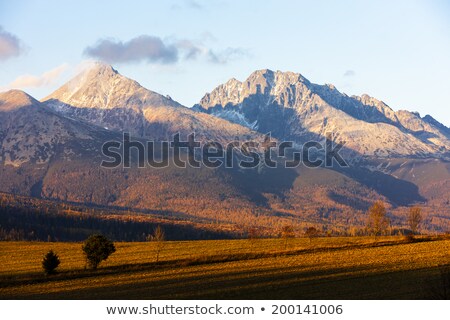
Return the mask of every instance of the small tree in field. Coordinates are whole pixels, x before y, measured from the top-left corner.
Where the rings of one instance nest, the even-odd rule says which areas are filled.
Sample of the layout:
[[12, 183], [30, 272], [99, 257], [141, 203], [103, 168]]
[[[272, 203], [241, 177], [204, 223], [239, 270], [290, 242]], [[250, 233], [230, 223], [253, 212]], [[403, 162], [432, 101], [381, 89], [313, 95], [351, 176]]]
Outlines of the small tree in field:
[[311, 243], [313, 238], [318, 237], [319, 233], [319, 231], [314, 227], [308, 227], [305, 232], [305, 234], [309, 239], [310, 243]]
[[375, 237], [381, 234], [388, 227], [389, 223], [389, 219], [387, 218], [387, 214], [386, 209], [382, 201], [376, 201], [373, 205], [369, 210], [368, 215], [369, 213], [368, 222], [368, 228]]
[[56, 273], [55, 269], [59, 266], [60, 262], [58, 255], [53, 252], [53, 250], [49, 250], [46, 255], [45, 253], [42, 263], [42, 266], [46, 274], [49, 275]]
[[408, 216], [408, 224], [410, 228], [413, 235], [417, 233], [418, 229], [419, 226], [422, 221], [422, 217], [421, 208], [419, 207], [412, 207], [409, 209]]
[[250, 243], [251, 248], [252, 250], [257, 241], [260, 237], [260, 233], [258, 229], [259, 228], [254, 227], [250, 227], [247, 231], [247, 236]]
[[116, 251], [115, 247], [113, 242], [108, 239], [103, 235], [97, 234], [98, 235], [93, 235], [88, 238], [84, 243], [82, 249], [85, 255], [87, 261], [90, 267], [95, 270], [97, 268], [101, 261], [106, 260], [110, 255]]
[[152, 236], [151, 234], [148, 239], [149, 241], [155, 242], [155, 246], [156, 262], [160, 262], [159, 261], [160, 252], [162, 251], [165, 239], [165, 235], [164, 231], [161, 226], [158, 225], [155, 229]]
[[281, 236], [284, 240], [284, 247], [285, 251], [287, 249], [288, 239], [293, 238], [295, 237], [295, 233], [294, 229], [292, 225], [286, 225], [281, 228]]

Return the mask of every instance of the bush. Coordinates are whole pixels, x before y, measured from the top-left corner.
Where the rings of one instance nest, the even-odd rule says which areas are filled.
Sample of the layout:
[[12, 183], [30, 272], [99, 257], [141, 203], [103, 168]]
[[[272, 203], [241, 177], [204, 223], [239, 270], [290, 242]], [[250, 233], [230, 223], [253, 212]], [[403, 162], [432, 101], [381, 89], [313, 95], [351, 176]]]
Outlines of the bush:
[[409, 233], [405, 235], [404, 238], [407, 243], [413, 243], [415, 240], [414, 234], [410, 233]]
[[53, 250], [51, 250], [47, 252], [47, 253], [44, 257], [42, 262], [42, 266], [44, 270], [44, 272], [48, 275], [56, 273], [55, 269], [59, 266], [60, 262], [58, 255], [53, 252]]
[[312, 241], [312, 239], [319, 236], [319, 231], [314, 227], [308, 227], [305, 232], [305, 235], [309, 238], [310, 244]]
[[106, 260], [110, 255], [116, 251], [115, 247], [113, 242], [108, 239], [103, 235], [97, 234], [98, 235], [93, 235], [88, 238], [83, 244], [82, 249], [85, 255], [88, 264], [91, 268], [95, 270], [102, 260]]
[[280, 235], [284, 240], [284, 247], [285, 251], [287, 249], [288, 239], [290, 238], [294, 238], [295, 236], [295, 231], [292, 225], [284, 225], [281, 229]]

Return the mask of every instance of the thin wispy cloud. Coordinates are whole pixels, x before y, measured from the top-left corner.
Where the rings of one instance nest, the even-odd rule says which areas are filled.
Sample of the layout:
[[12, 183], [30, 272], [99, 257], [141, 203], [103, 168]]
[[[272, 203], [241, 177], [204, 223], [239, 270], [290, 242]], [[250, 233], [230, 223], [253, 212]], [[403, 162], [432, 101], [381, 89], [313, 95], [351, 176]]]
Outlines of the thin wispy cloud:
[[193, 9], [195, 9], [200, 10], [204, 8], [204, 6], [200, 3], [198, 1], [192, 0], [187, 0], [186, 3], [187, 6]]
[[342, 75], [345, 77], [352, 77], [356, 75], [355, 71], [353, 70], [348, 70]]
[[184, 53], [184, 58], [188, 60], [192, 60], [196, 59], [205, 53], [205, 49], [199, 44], [197, 44], [190, 40], [181, 40], [177, 42], [177, 48]]
[[0, 62], [20, 55], [26, 50], [20, 39], [14, 35], [10, 33], [5, 30], [0, 26]]
[[248, 56], [248, 52], [246, 50], [239, 48], [226, 48], [225, 50], [217, 51], [209, 50], [208, 55], [210, 61], [214, 63], [221, 64], [225, 64], [229, 62], [240, 58], [246, 56]]
[[218, 64], [224, 64], [232, 60], [247, 55], [246, 50], [239, 48], [227, 48], [223, 50], [211, 49], [206, 46], [203, 40], [177, 39], [163, 39], [156, 36], [142, 35], [128, 41], [124, 41], [109, 39], [101, 39], [95, 44], [86, 48], [83, 53], [89, 57], [109, 63], [135, 63], [144, 62], [154, 64], [174, 64], [182, 60], [199, 60], [203, 58], [206, 61]]
[[186, 0], [181, 2], [179, 1], [171, 5], [171, 10], [177, 10], [188, 9], [201, 10], [205, 9], [205, 5], [204, 4], [199, 2], [200, 1], [192, 0]]
[[18, 77], [13, 81], [7, 85], [7, 89], [15, 89], [34, 88], [47, 86], [55, 84], [59, 79], [62, 74], [69, 68], [69, 64], [63, 64], [55, 68], [45, 72], [38, 76], [34, 75], [22, 75]]

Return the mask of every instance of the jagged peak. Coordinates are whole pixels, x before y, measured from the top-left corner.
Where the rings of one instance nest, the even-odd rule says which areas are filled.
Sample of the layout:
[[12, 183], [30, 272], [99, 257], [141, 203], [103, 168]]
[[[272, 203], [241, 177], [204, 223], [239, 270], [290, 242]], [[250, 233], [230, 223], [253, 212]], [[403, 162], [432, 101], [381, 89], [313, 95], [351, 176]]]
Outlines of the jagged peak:
[[432, 116], [428, 114], [427, 114], [423, 117], [422, 118], [423, 120], [431, 123], [438, 123], [443, 126], [449, 129], [448, 127], [441, 123]]
[[237, 85], [242, 84], [242, 82], [233, 77], [233, 78], [230, 79], [224, 84], [229, 85]]
[[0, 110], [7, 111], [26, 106], [32, 105], [39, 102], [37, 100], [25, 92], [21, 90], [15, 89], [0, 93]]
[[269, 69], [259, 69], [254, 71], [250, 74], [250, 76], [255, 75], [259, 75], [272, 74], [275, 72]]
[[136, 81], [128, 78], [119, 73], [119, 72], [110, 65], [99, 61], [95, 61], [86, 65], [73, 79], [68, 82], [79, 83], [94, 81], [101, 82], [116, 81], [118, 78], [122, 81], [129, 81], [138, 85], [140, 84]]
[[445, 131], [448, 134], [450, 134], [450, 127], [448, 127], [445, 125], [441, 123], [433, 117], [430, 115], [428, 114], [423, 117], [422, 116], [422, 120], [440, 129]]
[[31, 100], [35, 100], [32, 96], [25, 92], [21, 90], [17, 89], [10, 89], [10, 90], [2, 92], [0, 92], [0, 96], [1, 98], [10, 97], [18, 97]]
[[354, 98], [362, 102], [367, 105], [374, 105], [372, 106], [380, 105], [385, 108], [392, 110], [392, 108], [384, 102], [381, 100], [379, 100], [365, 93], [360, 96], [351, 96]]
[[113, 75], [120, 74], [119, 72], [110, 65], [106, 63], [99, 61], [95, 61], [93, 62], [88, 64], [81, 73], [89, 73], [106, 74]]
[[73, 107], [84, 108], [110, 109], [115, 108], [131, 108], [136, 110], [149, 107], [166, 106], [171, 106], [175, 107], [182, 106], [178, 102], [153, 91], [147, 89], [142, 86], [136, 81], [121, 74], [110, 65], [100, 62], [93, 62], [84, 67], [80, 73], [42, 100], [44, 102], [51, 107], [58, 110], [65, 105], [69, 105]]
[[252, 72], [248, 78], [251, 78], [255, 76], [276, 77], [274, 76], [281, 77], [289, 77], [300, 78], [298, 77], [305, 78], [299, 73], [298, 73], [290, 71], [282, 71], [278, 70], [274, 71], [270, 69], [260, 69], [253, 72]]
[[310, 84], [310, 81], [302, 75], [302, 74], [290, 71], [279, 71], [281, 70], [274, 71], [270, 69], [261, 69], [253, 72], [246, 80], [246, 82], [259, 82], [263, 79], [269, 86], [273, 87], [279, 84], [291, 84], [302, 83], [308, 85]]
[[119, 83], [126, 84], [126, 86], [135, 90], [146, 90], [136, 81], [128, 78], [122, 75], [110, 65], [102, 62], [96, 61], [97, 62], [88, 63], [76, 76], [45, 98], [41, 101], [45, 101], [53, 99], [66, 100], [77, 94], [85, 95], [87, 91], [93, 91], [93, 89], [98, 87], [100, 91], [99, 92], [117, 87]]
[[421, 117], [419, 112], [415, 111], [411, 111], [403, 109], [401, 109], [397, 111], [396, 112], [397, 115], [401, 114], [415, 117], [422, 120], [422, 117]]

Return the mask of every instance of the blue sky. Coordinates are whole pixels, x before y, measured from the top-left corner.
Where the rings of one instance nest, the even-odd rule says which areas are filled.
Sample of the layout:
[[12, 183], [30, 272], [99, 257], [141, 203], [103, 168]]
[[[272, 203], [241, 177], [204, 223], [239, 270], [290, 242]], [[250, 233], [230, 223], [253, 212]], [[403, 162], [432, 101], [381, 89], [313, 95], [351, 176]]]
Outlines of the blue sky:
[[342, 92], [359, 95], [365, 93], [384, 101], [395, 110], [404, 109], [432, 115], [446, 125], [450, 126], [450, 3], [444, 0], [428, 1], [229, 1], [222, 0], [142, 1], [0, 1], [0, 88], [18, 87], [41, 99], [75, 74], [83, 60], [102, 59], [108, 61], [121, 73], [140, 82], [143, 86], [163, 94], [168, 94], [184, 105], [190, 106], [199, 101], [204, 94], [232, 77], [243, 80], [255, 69], [267, 69], [299, 72], [311, 81], [319, 84], [332, 83]]

